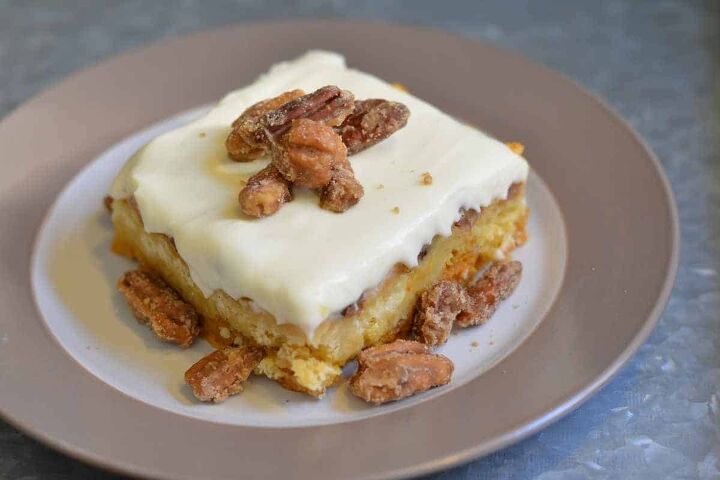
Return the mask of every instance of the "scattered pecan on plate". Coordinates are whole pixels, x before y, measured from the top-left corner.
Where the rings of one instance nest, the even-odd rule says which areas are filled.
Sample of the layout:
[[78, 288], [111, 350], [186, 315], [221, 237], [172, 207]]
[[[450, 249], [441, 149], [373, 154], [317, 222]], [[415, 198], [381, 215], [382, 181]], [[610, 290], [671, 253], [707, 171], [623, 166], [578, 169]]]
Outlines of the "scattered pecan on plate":
[[125, 297], [133, 313], [139, 322], [149, 325], [158, 338], [164, 341], [174, 343], [184, 348], [189, 347], [198, 335], [200, 328], [200, 317], [192, 306], [188, 303], [158, 275], [146, 270], [139, 269], [126, 272], [118, 281], [117, 288]]
[[218, 403], [242, 391], [244, 383], [264, 356], [262, 349], [251, 346], [230, 346], [213, 352], [204, 357], [187, 370], [185, 374], [185, 380], [195, 396], [201, 401]]
[[478, 281], [465, 286], [453, 281], [440, 281], [425, 291], [419, 299], [413, 327], [413, 334], [417, 339], [430, 346], [437, 346], [445, 343], [453, 326], [465, 328], [485, 323], [495, 312], [499, 304], [509, 296], [517, 286], [522, 276], [522, 264], [517, 261], [497, 261], [490, 264]]
[[402, 399], [433, 388], [444, 385], [450, 382], [454, 368], [453, 363], [445, 356], [431, 353], [428, 346], [418, 342], [405, 340], [397, 340], [391, 343], [364, 349], [358, 356], [358, 370], [350, 380], [350, 391], [356, 396], [370, 403], [377, 405]]

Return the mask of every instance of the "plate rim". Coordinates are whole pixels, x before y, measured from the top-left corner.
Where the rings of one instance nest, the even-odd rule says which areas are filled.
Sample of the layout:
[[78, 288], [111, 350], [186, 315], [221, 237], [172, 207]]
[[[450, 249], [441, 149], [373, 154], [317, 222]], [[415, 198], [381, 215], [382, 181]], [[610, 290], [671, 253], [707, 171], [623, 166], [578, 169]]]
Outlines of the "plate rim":
[[[601, 99], [565, 75], [514, 52], [496, 46], [486, 41], [479, 41], [432, 28], [380, 22], [305, 19], [299, 20], [255, 22], [247, 24], [235, 24], [162, 40], [140, 46], [113, 56], [70, 75], [41, 91], [12, 110], [0, 120], [0, 127], [14, 119], [16, 115], [42, 98], [92, 71], [101, 69], [112, 63], [117, 62], [153, 47], [169, 47], [176, 42], [187, 41], [222, 31], [233, 31], [256, 27], [282, 27], [300, 24], [343, 24], [379, 26], [405, 33], [418, 30], [499, 51], [545, 71], [561, 81], [573, 87], [601, 109], [639, 145], [659, 181], [669, 214], [671, 251], [669, 257], [665, 259], [666, 273], [652, 308], [642, 326], [622, 351], [604, 370], [582, 389], [569, 396], [563, 401], [544, 411], [540, 417], [523, 423], [485, 443], [472, 446], [453, 455], [451, 460], [447, 458], [435, 458], [391, 471], [383, 472], [378, 478], [389, 476], [406, 477], [436, 471], [467, 462], [479, 456], [490, 453], [529, 436], [573, 411], [611, 380], [644, 342], [658, 322], [671, 294], [679, 263], [680, 235], [678, 211], [671, 185], [660, 162], [642, 137], [619, 115]], [[69, 456], [113, 472], [145, 476], [149, 475], [163, 477], [162, 472], [152, 471], [130, 464], [117, 464], [110, 459], [73, 445], [66, 444], [64, 439], [46, 435], [38, 425], [17, 421], [0, 403], [0, 418], [44, 444]], [[33, 235], [35, 239], [44, 219], [36, 227]]]

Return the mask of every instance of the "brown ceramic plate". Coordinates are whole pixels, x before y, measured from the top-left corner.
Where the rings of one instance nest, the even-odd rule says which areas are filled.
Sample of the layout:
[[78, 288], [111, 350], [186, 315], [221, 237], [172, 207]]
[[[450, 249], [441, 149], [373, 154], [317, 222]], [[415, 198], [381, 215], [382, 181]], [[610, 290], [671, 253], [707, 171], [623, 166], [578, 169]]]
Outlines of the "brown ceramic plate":
[[[227, 28], [161, 43], [123, 55], [78, 74], [32, 99], [0, 122], [0, 150], [5, 158], [0, 184], [0, 381], [0, 414], [12, 424], [57, 449], [91, 463], [135, 475], [165, 478], [295, 477], [332, 478], [366, 478], [410, 476], [452, 466], [516, 442], [569, 412], [605, 384], [648, 336], [667, 301], [677, 266], [678, 237], [677, 216], [669, 185], [657, 161], [633, 131], [598, 100], [555, 72], [492, 46], [422, 29], [343, 22], [292, 22]], [[566, 243], [556, 245], [565, 254], [557, 294], [551, 298], [538, 326], [517, 348], [484, 373], [419, 401], [355, 420], [290, 428], [232, 424], [181, 414], [145, 401], [77, 363], [44, 309], [44, 322], [34, 302], [29, 270], [34, 240], [46, 212], [63, 186], [82, 168], [110, 146], [150, 124], [214, 100], [249, 81], [276, 61], [290, 58], [312, 47], [343, 51], [351, 65], [407, 85], [417, 95], [503, 139], [523, 141], [534, 172], [530, 187], [537, 199], [551, 191], [561, 212]], [[83, 290], [82, 279], [67, 277], [68, 282]], [[93, 202], [99, 190], [86, 198]]]

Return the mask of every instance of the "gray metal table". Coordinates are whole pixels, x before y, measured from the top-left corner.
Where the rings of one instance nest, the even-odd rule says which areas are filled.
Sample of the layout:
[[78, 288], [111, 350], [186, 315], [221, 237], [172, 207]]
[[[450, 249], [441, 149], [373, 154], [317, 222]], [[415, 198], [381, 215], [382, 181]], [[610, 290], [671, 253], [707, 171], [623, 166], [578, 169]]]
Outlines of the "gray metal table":
[[[0, 1], [0, 117], [37, 92], [70, 73], [106, 57], [158, 39], [230, 23], [298, 17], [347, 17], [426, 25], [499, 44], [559, 70], [603, 97], [645, 137], [668, 171], [680, 209], [683, 242], [680, 268], [674, 293], [659, 326], [629, 365], [602, 391], [573, 414], [523, 442], [474, 463], [430, 477], [440, 479], [606, 479], [619, 478], [720, 479], [720, 281], [720, 75], [720, 1], [572, 1], [402, 1], [398, 2], [331, 0], [265, 2], [261, 0], [206, 2], [200, 0], [99, 2], [77, 0], [24, 2]], [[55, 453], [0, 421], [0, 479], [117, 478]]]

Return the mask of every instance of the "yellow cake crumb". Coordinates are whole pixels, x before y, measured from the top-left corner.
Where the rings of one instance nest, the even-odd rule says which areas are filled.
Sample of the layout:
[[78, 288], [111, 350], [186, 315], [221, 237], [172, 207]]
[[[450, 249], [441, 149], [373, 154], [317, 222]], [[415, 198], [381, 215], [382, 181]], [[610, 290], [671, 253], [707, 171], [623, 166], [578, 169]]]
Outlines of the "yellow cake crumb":
[[517, 154], [518, 155], [523, 155], [525, 148], [523, 144], [516, 142], [508, 142], [506, 144], [510, 150]]

